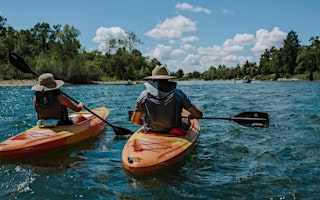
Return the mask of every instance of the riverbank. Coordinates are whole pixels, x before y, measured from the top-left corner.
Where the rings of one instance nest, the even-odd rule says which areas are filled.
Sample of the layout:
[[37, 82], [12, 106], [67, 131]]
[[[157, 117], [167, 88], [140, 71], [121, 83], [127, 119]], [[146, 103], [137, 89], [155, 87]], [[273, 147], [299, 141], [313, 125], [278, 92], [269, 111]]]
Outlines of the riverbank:
[[36, 84], [37, 82], [37, 80], [33, 80], [27, 79], [29, 80], [23, 79], [25, 80], [0, 80], [0, 86], [5, 86], [3, 87], [10, 86], [32, 86]]
[[[36, 84], [37, 82], [37, 80], [27, 80], [23, 79], [25, 80], [0, 80], [0, 86], [4, 87], [15, 86], [32, 86]], [[108, 82], [100, 81], [94, 81], [93, 84], [119, 84], [119, 85], [123, 84], [123, 85], [127, 84], [127, 81], [106, 81]], [[135, 82], [135, 84], [138, 84], [140, 82]], [[68, 85], [68, 83], [65, 84]]]
[[[32, 86], [36, 84], [37, 82], [37, 80], [0, 80], [0, 87], [13, 86]], [[123, 85], [127, 84], [127, 81], [94, 81], [93, 84], [108, 84], [113, 85], [111, 84]], [[296, 78], [284, 79], [286, 78], [280, 78], [276, 80], [282, 82], [300, 81], [306, 81]], [[143, 82], [135, 82], [135, 84], [138, 84]], [[271, 81], [273, 80], [269, 80], [267, 81]], [[68, 83], [65, 84], [68, 85]], [[255, 79], [254, 81], [256, 81]]]

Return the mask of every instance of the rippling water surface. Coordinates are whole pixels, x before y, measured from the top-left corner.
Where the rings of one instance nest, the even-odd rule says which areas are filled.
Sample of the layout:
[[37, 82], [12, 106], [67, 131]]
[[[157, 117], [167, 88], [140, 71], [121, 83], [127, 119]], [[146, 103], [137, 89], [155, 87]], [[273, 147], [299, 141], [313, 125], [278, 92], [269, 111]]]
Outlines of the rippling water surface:
[[[245, 111], [259, 111], [268, 112], [270, 119], [270, 128], [247, 128], [236, 123], [223, 120], [201, 120], [201, 134], [197, 146], [187, 158], [170, 170], [156, 175], [146, 176], [134, 176], [128, 173], [122, 168], [121, 151], [128, 137], [117, 137], [109, 126], [97, 137], [63, 150], [27, 160], [0, 164], [0, 199], [183, 199], [187, 198], [194, 199], [320, 199], [320, 82], [253, 82], [249, 84], [236, 84], [232, 81], [194, 82], [178, 82], [178, 88], [182, 89], [207, 117], [230, 117]], [[128, 121], [128, 111], [133, 109], [137, 96], [144, 87], [142, 83], [134, 86], [116, 85], [96, 85], [64, 86], [63, 90], [73, 98], [85, 102], [88, 108], [92, 108], [105, 105], [110, 111], [109, 122], [115, 125], [127, 128], [133, 131], [138, 128]], [[29, 87], [0, 87], [0, 140], [2, 141], [35, 125], [36, 117], [31, 100], [34, 94]]]

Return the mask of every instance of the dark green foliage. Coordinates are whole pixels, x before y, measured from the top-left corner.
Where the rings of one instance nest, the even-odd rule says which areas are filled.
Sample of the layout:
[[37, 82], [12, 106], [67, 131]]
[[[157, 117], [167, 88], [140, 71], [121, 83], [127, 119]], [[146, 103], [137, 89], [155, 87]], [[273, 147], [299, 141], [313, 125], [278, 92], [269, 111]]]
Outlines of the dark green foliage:
[[148, 61], [148, 58], [143, 57], [139, 50], [133, 48], [142, 43], [133, 32], [129, 33], [127, 40], [110, 40], [108, 46], [109, 51], [105, 54], [98, 51], [87, 52], [82, 48], [78, 38], [81, 32], [72, 26], [66, 25], [63, 27], [60, 25], [51, 26], [46, 23], [37, 23], [34, 27], [29, 30], [16, 31], [11, 27], [6, 24], [7, 20], [0, 15], [0, 79], [16, 79], [35, 78], [30, 74], [24, 74], [9, 64], [8, 56], [9, 52], [14, 52], [23, 57], [30, 67], [38, 74], [49, 72], [53, 73], [56, 77], [70, 83], [91, 83], [94, 81], [106, 80], [110, 79], [117, 80], [138, 80], [150, 74], [154, 66], [161, 63], [155, 59]]

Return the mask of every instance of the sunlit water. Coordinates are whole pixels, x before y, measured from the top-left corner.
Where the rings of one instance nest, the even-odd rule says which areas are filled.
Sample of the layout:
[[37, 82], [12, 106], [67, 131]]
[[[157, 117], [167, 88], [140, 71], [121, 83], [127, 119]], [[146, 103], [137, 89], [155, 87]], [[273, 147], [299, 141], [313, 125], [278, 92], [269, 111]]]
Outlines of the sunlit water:
[[[249, 84], [237, 84], [231, 81], [201, 82], [198, 82], [179, 82], [178, 87], [184, 91], [196, 105], [203, 110], [204, 116], [211, 117], [230, 117], [245, 111], [259, 111], [268, 112], [270, 119], [270, 128], [248, 128], [231, 121], [221, 120], [201, 120], [201, 134], [197, 146], [186, 159], [170, 170], [152, 176], [134, 176], [122, 169], [121, 153], [128, 136], [116, 137], [111, 127], [107, 127], [99, 136], [66, 149], [28, 160], [0, 164], [0, 199], [187, 199], [320, 199], [320, 82], [253, 82]], [[143, 83], [134, 86], [116, 85], [96, 85], [64, 86], [62, 90], [74, 98], [85, 103], [89, 109], [104, 105], [110, 109], [109, 123], [135, 131], [137, 127], [129, 123], [127, 112], [133, 109], [137, 95], [144, 89]], [[0, 140], [2, 141], [35, 125], [36, 117], [31, 101], [33, 94], [29, 87], [0, 87]]]

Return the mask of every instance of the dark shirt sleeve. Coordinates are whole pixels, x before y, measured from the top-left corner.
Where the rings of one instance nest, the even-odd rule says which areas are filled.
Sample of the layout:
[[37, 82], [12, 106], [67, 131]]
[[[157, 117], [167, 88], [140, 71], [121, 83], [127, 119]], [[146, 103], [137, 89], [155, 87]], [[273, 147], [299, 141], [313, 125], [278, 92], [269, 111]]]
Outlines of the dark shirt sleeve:
[[182, 91], [178, 89], [175, 89], [174, 92], [182, 99], [183, 105], [184, 108], [187, 109], [193, 106], [192, 102], [190, 100], [186, 94]]
[[137, 99], [136, 104], [134, 111], [137, 112], [142, 112], [142, 105], [141, 103], [145, 100], [147, 93], [146, 91], [142, 91]]

